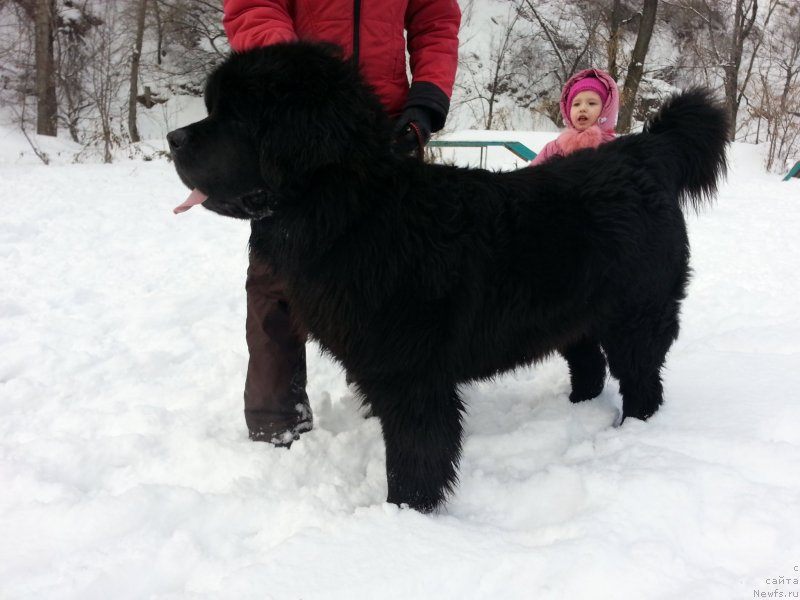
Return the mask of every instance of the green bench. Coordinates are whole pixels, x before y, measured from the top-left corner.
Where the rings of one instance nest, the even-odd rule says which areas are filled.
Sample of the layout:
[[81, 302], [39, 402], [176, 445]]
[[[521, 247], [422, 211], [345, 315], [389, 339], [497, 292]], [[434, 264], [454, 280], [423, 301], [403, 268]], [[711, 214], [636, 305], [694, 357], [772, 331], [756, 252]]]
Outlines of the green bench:
[[440, 148], [466, 148], [468, 147], [480, 149], [480, 164], [482, 168], [486, 163], [486, 153], [489, 147], [503, 147], [510, 151], [518, 157], [528, 162], [532, 161], [538, 154], [520, 142], [512, 141], [485, 141], [481, 140], [469, 141], [443, 140], [431, 140], [428, 145], [429, 147]]
[[783, 180], [783, 181], [787, 181], [794, 177], [799, 175], [800, 173], [800, 161], [798, 161], [792, 168]]

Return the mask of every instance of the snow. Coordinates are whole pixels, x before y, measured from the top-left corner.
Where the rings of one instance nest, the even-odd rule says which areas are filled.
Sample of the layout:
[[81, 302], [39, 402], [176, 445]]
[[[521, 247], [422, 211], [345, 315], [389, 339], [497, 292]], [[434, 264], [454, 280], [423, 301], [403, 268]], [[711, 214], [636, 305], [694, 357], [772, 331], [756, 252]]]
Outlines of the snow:
[[[247, 225], [197, 209], [176, 218], [170, 209], [187, 195], [168, 162], [122, 161], [109, 166], [69, 164], [68, 152], [48, 167], [38, 164], [23, 141], [3, 130], [0, 151], [0, 502], [0, 597], [64, 599], [217, 598], [257, 599], [464, 598], [554, 599], [751, 598], [776, 591], [800, 596], [800, 397], [800, 317], [796, 308], [800, 290], [800, 182], [761, 172], [761, 148], [737, 143], [732, 152], [732, 172], [713, 208], [689, 217], [694, 276], [684, 309], [681, 336], [667, 359], [664, 408], [646, 423], [630, 420], [613, 428], [621, 398], [612, 380], [598, 400], [570, 405], [566, 365], [558, 358], [464, 391], [469, 404], [460, 486], [445, 509], [428, 516], [385, 504], [384, 452], [378, 422], [362, 416], [338, 366], [309, 347], [309, 389], [317, 425], [288, 451], [248, 441], [241, 411], [246, 356], [243, 336]], [[555, 133], [520, 134], [536, 150]], [[508, 165], [514, 156], [495, 148], [489, 163]], [[69, 145], [41, 143], [55, 157]]]

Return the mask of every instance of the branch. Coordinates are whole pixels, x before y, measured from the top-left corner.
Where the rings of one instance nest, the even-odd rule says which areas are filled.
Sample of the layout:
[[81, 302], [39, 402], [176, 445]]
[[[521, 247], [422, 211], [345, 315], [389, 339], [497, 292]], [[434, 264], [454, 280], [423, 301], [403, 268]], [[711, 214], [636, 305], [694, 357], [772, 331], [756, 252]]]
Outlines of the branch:
[[23, 98], [22, 111], [20, 119], [20, 124], [22, 132], [36, 156], [42, 161], [44, 165], [49, 165], [50, 161], [49, 156], [39, 148], [36, 145], [29, 135], [25, 127], [25, 111], [26, 103]]
[[530, 0], [525, 0], [525, 2], [542, 28], [550, 43], [561, 65], [565, 80], [568, 76], [566, 63], [553, 37], [548, 28], [539, 15], [538, 12]]

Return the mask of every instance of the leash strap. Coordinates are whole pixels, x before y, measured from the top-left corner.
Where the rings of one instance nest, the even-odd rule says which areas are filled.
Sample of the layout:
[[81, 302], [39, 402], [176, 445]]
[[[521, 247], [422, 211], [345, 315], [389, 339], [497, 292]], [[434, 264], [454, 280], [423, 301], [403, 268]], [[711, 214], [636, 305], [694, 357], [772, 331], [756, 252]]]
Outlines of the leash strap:
[[408, 125], [412, 130], [415, 134], [417, 141], [418, 146], [416, 150], [418, 155], [420, 162], [424, 162], [424, 142], [423, 137], [421, 131], [419, 127], [415, 122], [411, 121]]

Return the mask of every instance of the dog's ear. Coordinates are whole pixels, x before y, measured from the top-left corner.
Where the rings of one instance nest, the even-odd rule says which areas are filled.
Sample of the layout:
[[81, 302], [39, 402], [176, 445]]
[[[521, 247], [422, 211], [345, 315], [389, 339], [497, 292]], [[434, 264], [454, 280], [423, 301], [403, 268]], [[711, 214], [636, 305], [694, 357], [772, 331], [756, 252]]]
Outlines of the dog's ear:
[[365, 167], [362, 163], [373, 160], [380, 147], [388, 147], [387, 121], [380, 102], [350, 62], [345, 60], [335, 46], [303, 43], [299, 42], [265, 50], [270, 59], [269, 71], [262, 80], [265, 87], [260, 136], [260, 157], [262, 174], [268, 182], [279, 183], [330, 165], [340, 165], [358, 168]]
[[291, 104], [283, 107], [279, 114], [273, 114], [266, 131], [261, 132], [260, 153], [260, 162], [262, 174], [266, 181], [280, 184], [326, 166], [348, 163], [353, 145], [354, 129], [348, 122], [352, 115], [343, 114], [335, 102], [326, 102], [313, 106], [298, 104]]

